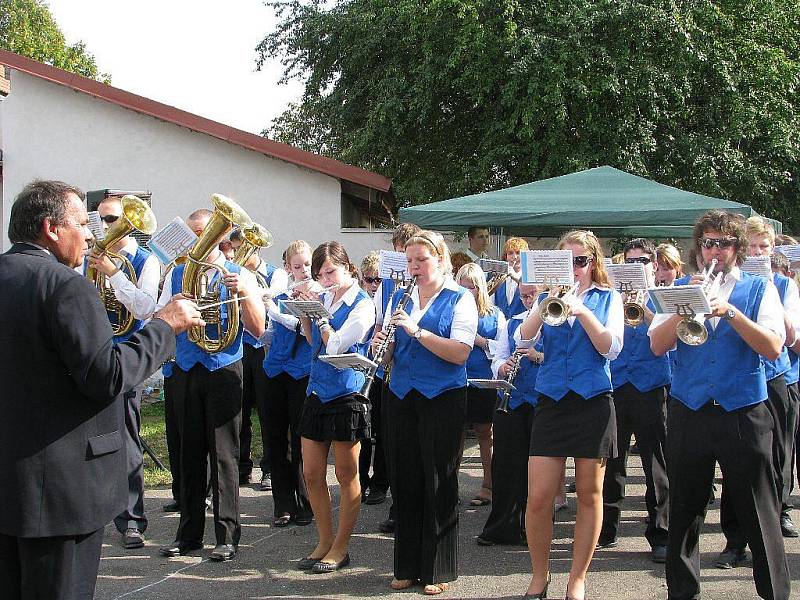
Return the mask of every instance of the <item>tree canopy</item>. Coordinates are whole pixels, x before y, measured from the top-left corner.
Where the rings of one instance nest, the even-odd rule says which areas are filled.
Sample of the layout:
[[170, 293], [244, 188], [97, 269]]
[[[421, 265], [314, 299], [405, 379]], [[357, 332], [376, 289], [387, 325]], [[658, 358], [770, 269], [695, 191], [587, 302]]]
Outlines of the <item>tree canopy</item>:
[[54, 19], [47, 5], [41, 0], [0, 0], [0, 48], [31, 58], [74, 73], [109, 83], [110, 75], [98, 72], [94, 57], [87, 51], [83, 42], [67, 45], [65, 38]]
[[394, 179], [396, 193], [402, 204], [421, 203], [515, 185], [605, 164], [691, 191], [751, 204], [759, 211], [784, 221], [790, 230], [800, 231], [800, 124], [798, 117], [800, 70], [800, 18], [795, 0], [477, 0], [283, 0], [271, 3], [279, 17], [278, 27], [259, 44], [260, 61], [277, 56], [284, 60], [284, 78], [304, 81], [304, 97], [275, 120], [265, 133], [280, 140], [380, 172]]

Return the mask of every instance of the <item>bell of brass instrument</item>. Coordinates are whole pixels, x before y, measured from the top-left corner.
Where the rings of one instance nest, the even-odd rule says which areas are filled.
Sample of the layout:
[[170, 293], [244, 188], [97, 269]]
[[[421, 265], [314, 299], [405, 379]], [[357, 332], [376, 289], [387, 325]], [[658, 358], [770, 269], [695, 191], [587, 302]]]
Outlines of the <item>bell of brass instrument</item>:
[[625, 324], [632, 327], [635, 327], [641, 324], [644, 320], [645, 313], [644, 302], [644, 290], [635, 290], [633, 294], [629, 294], [627, 299], [623, 307]]
[[272, 233], [257, 223], [253, 223], [250, 227], [242, 230], [242, 243], [236, 251], [232, 260], [237, 265], [243, 266], [254, 253], [263, 248], [268, 248], [272, 246], [273, 238]]
[[564, 286], [555, 286], [556, 291], [557, 295], [549, 296], [539, 304], [538, 310], [543, 323], [552, 326], [559, 326], [566, 322], [570, 315], [571, 310], [565, 300], [575, 294], [580, 283], [576, 282], [569, 289]]
[[[696, 319], [694, 314], [686, 314], [682, 320], [678, 323], [676, 330], [677, 337], [686, 344], [692, 346], [696, 346], [704, 344], [707, 340], [708, 336], [708, 332], [703, 321]], [[716, 277], [712, 278], [713, 272], [718, 260], [714, 258], [704, 273], [703, 290], [708, 296], [714, 288], [718, 286], [722, 275], [720, 272]]]
[[[188, 253], [182, 280], [182, 293], [193, 298], [201, 305], [201, 314], [207, 327], [195, 326], [187, 331], [188, 339], [205, 351], [211, 353], [220, 352], [229, 346], [236, 337], [240, 322], [238, 301], [227, 303], [227, 327], [223, 327], [223, 306], [216, 306], [206, 309], [202, 308], [203, 304], [214, 304], [220, 301], [223, 283], [222, 278], [229, 272], [224, 268], [207, 261], [208, 257], [233, 227], [237, 226], [244, 230], [250, 228], [253, 224], [249, 216], [236, 202], [222, 195], [214, 194], [211, 199], [214, 206], [214, 212], [208, 223]], [[210, 337], [207, 330], [209, 326], [216, 327], [217, 337]], [[215, 273], [218, 277], [212, 282]]]
[[504, 273], [494, 272], [491, 278], [487, 283], [487, 292], [490, 296], [496, 292], [496, 291], [503, 282], [505, 282], [508, 277], [508, 273]]
[[[94, 246], [98, 250], [105, 253], [112, 261], [119, 261], [120, 269], [133, 284], [137, 285], [137, 278], [134, 267], [128, 258], [123, 254], [112, 252], [107, 249], [136, 229], [149, 236], [156, 231], [157, 225], [155, 216], [148, 204], [137, 196], [131, 195], [126, 195], [121, 198], [122, 215], [107, 231], [104, 239], [95, 242]], [[116, 297], [113, 289], [108, 282], [105, 275], [96, 269], [88, 267], [85, 275], [95, 284], [107, 312], [116, 315], [116, 323], [112, 321], [112, 329], [115, 336], [125, 335], [131, 331], [135, 320], [133, 315]]]

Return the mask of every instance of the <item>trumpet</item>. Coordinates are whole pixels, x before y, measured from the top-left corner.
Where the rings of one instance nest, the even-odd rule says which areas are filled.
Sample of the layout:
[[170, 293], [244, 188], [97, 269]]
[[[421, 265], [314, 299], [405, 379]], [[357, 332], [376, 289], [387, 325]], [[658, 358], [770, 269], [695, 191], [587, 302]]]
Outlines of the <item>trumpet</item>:
[[645, 313], [644, 302], [644, 290], [640, 289], [628, 295], [623, 307], [625, 324], [632, 327], [635, 327], [641, 324], [644, 320]]
[[580, 282], [576, 282], [568, 288], [565, 286], [555, 286], [550, 289], [551, 294], [554, 290], [557, 295], [549, 296], [538, 306], [539, 314], [544, 324], [552, 326], [559, 326], [566, 322], [572, 312], [566, 301], [569, 297], [577, 295]]
[[[708, 337], [708, 332], [701, 317], [699, 320], [690, 308], [689, 311], [685, 312], [683, 318], [678, 324], [676, 329], [677, 337], [686, 344], [692, 346], [696, 346], [704, 344]], [[712, 278], [713, 273], [717, 263], [717, 259], [713, 259], [703, 275], [702, 289], [707, 296], [712, 295], [719, 286], [721, 281], [722, 273], [718, 273], [716, 276]]]

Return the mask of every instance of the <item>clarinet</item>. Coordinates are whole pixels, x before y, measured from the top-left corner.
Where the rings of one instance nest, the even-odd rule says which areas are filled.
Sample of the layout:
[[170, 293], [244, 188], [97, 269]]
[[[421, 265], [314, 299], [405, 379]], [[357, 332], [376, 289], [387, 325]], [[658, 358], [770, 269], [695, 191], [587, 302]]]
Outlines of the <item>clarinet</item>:
[[[509, 403], [512, 393], [512, 389], [508, 388], [503, 390], [502, 394], [496, 408], [496, 412], [505, 414], [509, 412]], [[517, 352], [515, 354], [515, 360], [511, 369], [507, 375], [505, 381], [510, 384], [512, 384], [521, 367], [523, 353]]]
[[[386, 336], [383, 342], [377, 347], [373, 357], [374, 367], [370, 367], [365, 373], [365, 381], [359, 393], [363, 397], [367, 398], [369, 393], [370, 388], [380, 365], [390, 344], [394, 341], [396, 325], [391, 322], [387, 327], [385, 332]], [[411, 299], [412, 293], [416, 285], [416, 275], [411, 281], [407, 287], [397, 306], [396, 310], [406, 310], [407, 306]]]

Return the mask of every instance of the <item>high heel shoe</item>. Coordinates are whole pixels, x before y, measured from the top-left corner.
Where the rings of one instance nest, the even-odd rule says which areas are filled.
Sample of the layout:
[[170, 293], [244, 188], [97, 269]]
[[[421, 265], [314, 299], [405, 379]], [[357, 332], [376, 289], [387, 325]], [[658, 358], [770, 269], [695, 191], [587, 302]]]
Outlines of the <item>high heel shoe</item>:
[[551, 581], [549, 574], [544, 587], [542, 591], [538, 593], [534, 594], [526, 594], [522, 596], [522, 600], [546, 600], [548, 588]]

